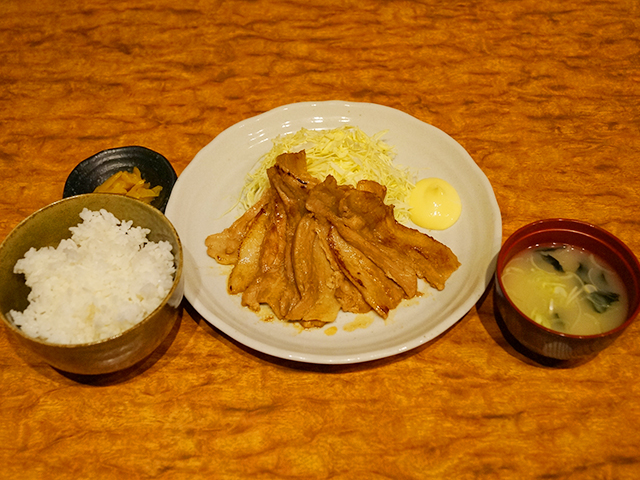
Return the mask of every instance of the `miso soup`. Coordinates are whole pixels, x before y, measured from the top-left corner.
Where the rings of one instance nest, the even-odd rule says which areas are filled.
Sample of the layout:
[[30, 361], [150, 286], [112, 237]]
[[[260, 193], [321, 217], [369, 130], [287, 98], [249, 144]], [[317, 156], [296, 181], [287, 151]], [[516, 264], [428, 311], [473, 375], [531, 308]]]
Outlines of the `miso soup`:
[[515, 305], [528, 317], [546, 327], [561, 332], [576, 335], [595, 335], [614, 329], [623, 323], [628, 313], [628, 297], [622, 281], [618, 274], [599, 258], [587, 251], [567, 245], [551, 245], [531, 248], [517, 254], [508, 262], [503, 271], [502, 278], [505, 292]]

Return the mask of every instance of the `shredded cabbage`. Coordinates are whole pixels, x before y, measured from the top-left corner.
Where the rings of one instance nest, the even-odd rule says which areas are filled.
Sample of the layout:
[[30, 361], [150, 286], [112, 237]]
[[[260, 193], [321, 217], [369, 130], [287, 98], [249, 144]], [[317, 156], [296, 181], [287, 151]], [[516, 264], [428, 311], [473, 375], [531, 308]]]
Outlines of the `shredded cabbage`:
[[261, 157], [256, 168], [249, 173], [242, 191], [240, 202], [242, 207], [246, 209], [255, 203], [269, 186], [266, 170], [275, 164], [276, 157], [283, 153], [297, 152], [304, 149], [306, 153], [307, 167], [310, 174], [322, 181], [329, 175], [333, 175], [338, 184], [356, 185], [358, 181], [365, 179], [375, 181], [387, 187], [385, 202], [394, 206], [395, 217], [399, 221], [405, 223], [409, 220], [409, 209], [408, 198], [415, 185], [414, 176], [408, 168], [393, 164], [396, 150], [380, 139], [388, 131], [382, 131], [370, 137], [357, 127], [347, 126], [326, 130], [310, 130], [303, 128], [296, 133], [278, 136], [273, 141], [273, 147], [269, 152]]

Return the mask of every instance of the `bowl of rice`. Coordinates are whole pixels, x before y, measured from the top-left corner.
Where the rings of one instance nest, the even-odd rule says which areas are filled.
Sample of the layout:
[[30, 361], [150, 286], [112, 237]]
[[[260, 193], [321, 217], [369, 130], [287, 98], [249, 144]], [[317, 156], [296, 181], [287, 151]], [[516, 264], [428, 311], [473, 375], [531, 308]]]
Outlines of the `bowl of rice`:
[[182, 264], [183, 254], [180, 239], [172, 224], [159, 210], [141, 201], [122, 195], [93, 193], [66, 198], [43, 208], [22, 221], [5, 239], [0, 246], [0, 315], [4, 323], [20, 344], [39, 356], [53, 367], [66, 372], [89, 375], [110, 373], [130, 367], [149, 356], [170, 333], [178, 317], [183, 294]]

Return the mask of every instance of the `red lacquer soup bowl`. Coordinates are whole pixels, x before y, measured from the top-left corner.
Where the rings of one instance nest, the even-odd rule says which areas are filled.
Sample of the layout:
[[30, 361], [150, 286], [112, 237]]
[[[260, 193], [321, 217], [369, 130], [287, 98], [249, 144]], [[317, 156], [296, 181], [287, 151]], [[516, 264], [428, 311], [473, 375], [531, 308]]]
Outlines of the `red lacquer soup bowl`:
[[[528, 350], [543, 357], [562, 361], [590, 358], [611, 344], [634, 320], [640, 311], [640, 265], [637, 258], [623, 242], [604, 229], [581, 221], [566, 219], [548, 219], [534, 222], [521, 228], [511, 235], [502, 246], [498, 256], [495, 277], [494, 300], [497, 313], [511, 337]], [[626, 318], [619, 326], [606, 332], [592, 335], [572, 335], [547, 328], [528, 317], [513, 302], [505, 290], [502, 275], [506, 265], [517, 254], [532, 247], [550, 245], [568, 245], [591, 252], [610, 266], [620, 277], [625, 286], [628, 299], [628, 306]]]

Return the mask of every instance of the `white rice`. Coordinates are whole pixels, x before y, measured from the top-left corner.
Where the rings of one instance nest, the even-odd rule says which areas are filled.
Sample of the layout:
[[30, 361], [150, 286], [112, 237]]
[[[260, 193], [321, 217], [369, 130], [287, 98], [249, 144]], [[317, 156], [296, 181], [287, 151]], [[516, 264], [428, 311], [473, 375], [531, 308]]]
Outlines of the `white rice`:
[[73, 236], [60, 242], [58, 247], [31, 248], [15, 265], [14, 272], [25, 275], [26, 283], [31, 289], [28, 299], [30, 303], [24, 312], [10, 311], [11, 318], [27, 335], [54, 343], [73, 344], [93, 342], [108, 338], [126, 330], [138, 323], [159, 306], [171, 288], [175, 271], [171, 244], [165, 241], [151, 242], [146, 239], [150, 229], [132, 226], [132, 221], [120, 221], [107, 210], [91, 211], [85, 208], [80, 215], [83, 221], [70, 229]]

